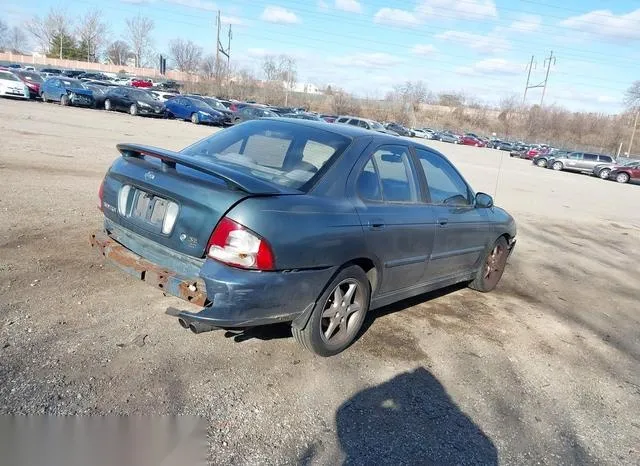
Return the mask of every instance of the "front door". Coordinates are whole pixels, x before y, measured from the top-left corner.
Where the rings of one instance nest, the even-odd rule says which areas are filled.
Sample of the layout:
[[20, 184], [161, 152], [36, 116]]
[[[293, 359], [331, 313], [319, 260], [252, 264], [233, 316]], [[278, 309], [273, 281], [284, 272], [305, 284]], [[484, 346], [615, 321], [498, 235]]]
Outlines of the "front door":
[[583, 155], [582, 153], [577, 152], [573, 152], [567, 156], [567, 159], [564, 165], [564, 168], [570, 170], [581, 170], [580, 165], [582, 161]]
[[357, 178], [357, 195], [356, 206], [369, 250], [373, 252], [381, 268], [381, 276], [376, 296], [383, 295], [421, 283], [428, 259], [431, 254], [435, 235], [435, 221], [431, 207], [423, 202], [423, 197], [408, 146], [398, 144], [381, 146], [376, 148]]
[[475, 208], [471, 192], [467, 184], [451, 163], [439, 154], [416, 147], [416, 155], [426, 179], [429, 197], [436, 220], [435, 242], [425, 276], [426, 281], [438, 281], [466, 274], [476, 269], [489, 242], [495, 240], [491, 236], [491, 225], [489, 221], [487, 209]]

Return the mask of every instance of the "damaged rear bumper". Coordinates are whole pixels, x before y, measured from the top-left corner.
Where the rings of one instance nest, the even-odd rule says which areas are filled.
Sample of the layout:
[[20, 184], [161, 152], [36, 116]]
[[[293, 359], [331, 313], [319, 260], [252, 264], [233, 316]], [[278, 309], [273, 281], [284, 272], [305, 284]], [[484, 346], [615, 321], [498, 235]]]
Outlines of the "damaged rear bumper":
[[141, 257], [113, 239], [103, 232], [91, 234], [90, 244], [112, 263], [131, 275], [155, 287], [168, 294], [178, 297], [196, 305], [205, 306], [208, 302], [204, 282], [200, 279], [189, 278], [155, 264]]
[[[203, 307], [200, 312], [181, 311], [178, 316], [181, 326], [188, 328], [193, 324], [199, 329], [198, 333], [216, 328], [243, 328], [274, 323], [292, 321], [297, 327], [304, 327], [317, 298], [338, 268], [328, 267], [315, 269], [266, 272], [246, 270], [228, 266], [213, 260], [205, 260], [198, 272], [199, 278], [191, 278], [146, 259], [119, 242], [105, 232], [92, 234], [90, 239], [92, 246], [111, 262], [128, 273], [169, 294]], [[132, 241], [131, 234], [119, 230], [111, 233], [128, 245]]]

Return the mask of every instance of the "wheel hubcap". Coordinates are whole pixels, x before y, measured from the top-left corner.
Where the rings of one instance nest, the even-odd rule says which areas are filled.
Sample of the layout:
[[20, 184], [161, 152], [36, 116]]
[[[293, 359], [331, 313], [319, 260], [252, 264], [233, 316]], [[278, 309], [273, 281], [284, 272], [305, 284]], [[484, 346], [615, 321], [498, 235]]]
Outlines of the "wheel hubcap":
[[322, 338], [325, 342], [335, 344], [341, 344], [351, 339], [351, 338], [358, 329], [358, 322], [362, 316], [363, 310], [363, 293], [358, 282], [352, 279], [348, 279], [343, 281], [335, 287], [325, 304], [320, 322]]
[[502, 258], [504, 250], [500, 245], [496, 245], [487, 259], [485, 267], [485, 279], [490, 279], [496, 276], [500, 272], [502, 265]]

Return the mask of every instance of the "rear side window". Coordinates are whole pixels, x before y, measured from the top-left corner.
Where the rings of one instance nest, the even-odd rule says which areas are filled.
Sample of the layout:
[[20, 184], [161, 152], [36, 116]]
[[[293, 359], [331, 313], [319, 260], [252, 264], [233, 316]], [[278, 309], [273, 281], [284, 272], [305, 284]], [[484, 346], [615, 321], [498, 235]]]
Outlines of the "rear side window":
[[433, 153], [416, 148], [416, 154], [418, 157], [426, 178], [432, 204], [453, 205], [470, 205], [468, 187], [464, 181], [449, 162], [442, 157]]
[[198, 142], [182, 151], [183, 153], [228, 167], [248, 175], [268, 181], [281, 186], [305, 190], [305, 184], [313, 179], [325, 164], [342, 153], [352, 143], [350, 138], [331, 132], [288, 122], [267, 120], [254, 120], [241, 125], [234, 126]]
[[415, 174], [411, 165], [408, 151], [406, 147], [402, 146], [385, 146], [380, 148], [373, 154], [372, 159], [378, 172], [382, 189], [382, 195], [384, 200], [388, 202], [398, 202], [413, 203], [417, 202], [418, 198], [417, 184]]
[[357, 187], [359, 196], [364, 200], [375, 201], [382, 201], [382, 194], [381, 194], [379, 178], [372, 160], [370, 159], [365, 166], [357, 181]]
[[611, 163], [613, 161], [611, 157], [609, 156], [599, 156], [599, 161], [607, 163]]

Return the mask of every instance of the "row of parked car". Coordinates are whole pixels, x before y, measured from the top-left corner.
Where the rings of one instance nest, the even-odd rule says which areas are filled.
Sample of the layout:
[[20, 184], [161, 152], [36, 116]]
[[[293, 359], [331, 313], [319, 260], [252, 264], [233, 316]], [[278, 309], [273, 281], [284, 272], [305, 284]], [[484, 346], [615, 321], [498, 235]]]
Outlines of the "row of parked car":
[[626, 183], [633, 180], [640, 180], [640, 160], [626, 158], [617, 159], [611, 155], [577, 151], [572, 151], [553, 148], [547, 145], [541, 144], [511, 152], [510, 156], [530, 160], [536, 167], [551, 169], [557, 171], [565, 171], [593, 175], [605, 180], [614, 180], [620, 183]]

